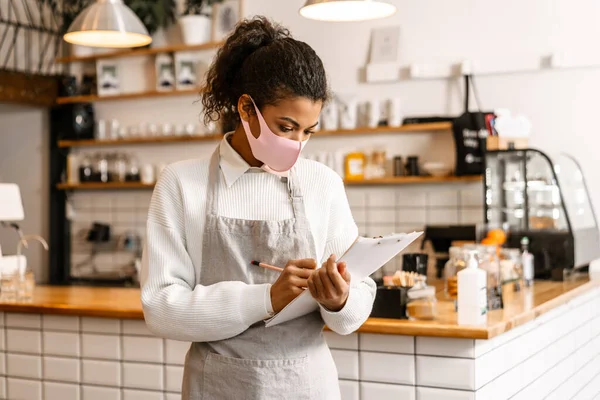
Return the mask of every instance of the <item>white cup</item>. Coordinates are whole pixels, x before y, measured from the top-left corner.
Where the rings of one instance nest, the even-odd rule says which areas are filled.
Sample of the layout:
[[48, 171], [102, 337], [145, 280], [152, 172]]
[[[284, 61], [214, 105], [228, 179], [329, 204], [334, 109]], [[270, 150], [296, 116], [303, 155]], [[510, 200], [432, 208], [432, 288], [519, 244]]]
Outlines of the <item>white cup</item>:
[[367, 117], [366, 115], [367, 122], [367, 126], [371, 128], [375, 128], [379, 125], [380, 115], [380, 105], [379, 100], [372, 100], [367, 103]]
[[387, 116], [388, 126], [397, 127], [401, 126], [403, 121], [403, 114], [401, 108], [401, 102], [399, 98], [391, 98], [386, 101], [386, 110]]
[[106, 120], [99, 120], [96, 122], [95, 131], [95, 139], [98, 140], [107, 140], [108, 138], [107, 124]]
[[334, 100], [325, 106], [322, 111], [321, 116], [322, 130], [337, 130], [339, 121], [339, 113], [338, 106]]
[[141, 182], [144, 184], [153, 184], [155, 181], [155, 174], [154, 167], [150, 164], [144, 164], [141, 169], [140, 173], [141, 177]]
[[349, 99], [346, 101], [340, 102], [339, 107], [339, 125], [341, 129], [345, 129], [349, 130], [357, 128], [358, 105], [356, 99]]
[[110, 124], [109, 137], [112, 139], [118, 139], [119, 137], [119, 123], [116, 119], [112, 119], [110, 122]]

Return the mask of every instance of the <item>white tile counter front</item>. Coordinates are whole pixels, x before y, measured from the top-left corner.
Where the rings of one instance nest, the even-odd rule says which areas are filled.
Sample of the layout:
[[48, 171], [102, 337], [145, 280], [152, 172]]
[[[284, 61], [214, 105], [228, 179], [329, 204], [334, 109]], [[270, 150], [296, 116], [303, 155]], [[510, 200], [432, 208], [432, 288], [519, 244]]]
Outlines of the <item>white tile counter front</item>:
[[[342, 337], [330, 331], [324, 332], [338, 369], [342, 400], [533, 400], [600, 399], [600, 285], [580, 292], [536, 317], [488, 339], [459, 338], [363, 332], [366, 325], [357, 333]], [[153, 337], [137, 314], [129, 318], [97, 317], [6, 311], [0, 313], [0, 399], [21, 400], [179, 400], [185, 355], [189, 347], [188, 343]], [[545, 292], [545, 286], [538, 287], [541, 297]], [[510, 317], [511, 310], [504, 309], [505, 317]]]

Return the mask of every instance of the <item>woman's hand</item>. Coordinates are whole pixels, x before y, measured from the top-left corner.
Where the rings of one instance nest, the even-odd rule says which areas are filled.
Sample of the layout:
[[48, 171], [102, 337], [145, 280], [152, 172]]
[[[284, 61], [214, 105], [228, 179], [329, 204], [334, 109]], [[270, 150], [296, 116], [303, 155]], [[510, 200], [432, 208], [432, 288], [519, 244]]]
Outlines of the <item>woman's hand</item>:
[[303, 291], [307, 286], [307, 281], [311, 274], [316, 268], [316, 260], [312, 259], [302, 259], [298, 260], [289, 260], [276, 282], [271, 286], [270, 293], [273, 311], [277, 313], [280, 311]]
[[348, 297], [349, 291], [349, 286], [351, 279], [350, 273], [347, 271], [345, 262], [341, 262], [336, 265], [335, 260], [336, 256], [332, 255], [328, 259], [319, 270], [313, 271], [308, 281], [308, 287], [312, 296], [324, 307], [330, 311], [336, 312], [341, 310], [344, 306]]

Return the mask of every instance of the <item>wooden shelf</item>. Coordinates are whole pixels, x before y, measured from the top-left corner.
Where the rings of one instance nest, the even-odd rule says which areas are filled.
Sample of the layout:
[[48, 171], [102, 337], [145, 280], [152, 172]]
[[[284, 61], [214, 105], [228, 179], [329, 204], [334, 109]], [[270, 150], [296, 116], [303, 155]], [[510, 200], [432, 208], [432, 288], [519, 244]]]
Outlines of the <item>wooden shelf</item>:
[[57, 185], [57, 189], [62, 190], [111, 190], [134, 189], [150, 189], [154, 188], [155, 184], [145, 184], [138, 182], [126, 182], [122, 183], [118, 182], [112, 182], [110, 183], [90, 183], [72, 184], [62, 183]]
[[159, 54], [164, 53], [169, 53], [189, 51], [197, 51], [213, 49], [221, 46], [225, 42], [219, 41], [217, 42], [210, 42], [198, 45], [194, 45], [190, 46], [186, 45], [177, 45], [153, 48], [131, 49], [113, 51], [101, 54], [95, 54], [87, 56], [72, 56], [56, 58], [55, 61], [58, 63], [68, 63], [94, 61], [100, 59], [104, 59], [124, 57], [142, 56]]
[[148, 144], [180, 143], [183, 142], [201, 142], [210, 141], [214, 142], [223, 139], [223, 134], [212, 134], [214, 135], [198, 136], [169, 136], [159, 137], [137, 138], [102, 140], [62, 140], [58, 142], [58, 148], [83, 147], [92, 147], [104, 146], [125, 145]]
[[437, 122], [435, 123], [411, 124], [403, 125], [399, 127], [381, 126], [382, 127], [370, 128], [366, 127], [347, 130], [335, 130], [331, 131], [327, 130], [322, 131], [318, 131], [314, 134], [317, 136], [344, 135], [357, 135], [379, 133], [397, 133], [402, 132], [406, 133], [411, 132], [429, 132], [450, 131], [452, 128], [452, 122]]
[[195, 88], [193, 89], [166, 91], [165, 92], [159, 91], [151, 91], [131, 93], [127, 93], [115, 95], [107, 95], [103, 96], [93, 95], [62, 97], [57, 98], [57, 104], [63, 104], [83, 102], [92, 102], [116, 100], [124, 100], [144, 98], [161, 97], [184, 95], [198, 95], [200, 92], [200, 88]]
[[[393, 185], [427, 183], [444, 183], [477, 182], [481, 181], [481, 176], [472, 176], [458, 177], [454, 176], [440, 177], [393, 177], [378, 179], [358, 181], [350, 180], [346, 180], [345, 184], [349, 186], [374, 185]], [[150, 189], [154, 188], [154, 184], [145, 184], [137, 182], [128, 182], [122, 183], [113, 182], [109, 183], [93, 183], [71, 184], [62, 183], [57, 185], [57, 189], [62, 190], [113, 190], [136, 189]]]
[[[118, 145], [148, 144], [159, 143], [199, 142], [212, 141], [222, 140], [223, 134], [215, 134], [204, 136], [174, 136], [143, 138], [136, 138], [109, 140], [63, 140], [58, 142], [58, 147], [62, 148], [75, 147], [88, 147]], [[428, 124], [414, 124], [397, 127], [361, 128], [350, 130], [326, 131], [319, 131], [315, 133], [315, 138], [326, 136], [346, 136], [385, 133], [399, 133], [434, 132], [447, 131], [451, 129], [451, 123], [430, 123]]]
[[404, 177], [388, 177], [379, 179], [363, 180], [345, 180], [345, 184], [350, 186], [373, 185], [391, 185], [429, 183], [442, 183], [479, 182], [483, 178], [480, 176], [459, 176], [461, 177], [453, 176], [438, 177], [430, 176], [406, 176]]

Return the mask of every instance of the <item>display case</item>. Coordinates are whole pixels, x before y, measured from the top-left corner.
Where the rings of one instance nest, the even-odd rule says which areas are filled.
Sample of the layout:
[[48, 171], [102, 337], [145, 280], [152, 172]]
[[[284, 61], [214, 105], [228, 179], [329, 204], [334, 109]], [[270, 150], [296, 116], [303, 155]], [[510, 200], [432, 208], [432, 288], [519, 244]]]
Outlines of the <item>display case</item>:
[[565, 269], [586, 267], [590, 261], [600, 257], [600, 240], [597, 222], [581, 168], [571, 156], [563, 153], [552, 155], [533, 149], [489, 151], [486, 156], [484, 183], [485, 197], [485, 220], [488, 227], [503, 228], [508, 231], [507, 246], [519, 248], [522, 237], [528, 237], [530, 242], [529, 249], [535, 256], [535, 278], [563, 280]]

